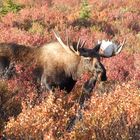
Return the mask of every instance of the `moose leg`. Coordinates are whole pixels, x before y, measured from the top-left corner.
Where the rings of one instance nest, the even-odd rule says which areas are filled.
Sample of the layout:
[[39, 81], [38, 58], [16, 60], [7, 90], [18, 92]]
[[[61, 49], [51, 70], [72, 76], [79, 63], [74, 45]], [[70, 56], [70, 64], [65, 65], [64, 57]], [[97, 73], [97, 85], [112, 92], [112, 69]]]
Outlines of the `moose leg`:
[[47, 82], [46, 75], [47, 74], [43, 73], [41, 79], [41, 84], [42, 88], [46, 91], [46, 90], [50, 92], [51, 93], [53, 93], [51, 88]]
[[0, 76], [2, 77], [4, 75], [6, 68], [7, 70], [10, 64], [10, 62], [8, 58], [3, 56], [1, 56], [0, 59]]
[[101, 81], [106, 81], [107, 80], [106, 71], [106, 70], [102, 63], [98, 62], [96, 65], [96, 71], [102, 75], [100, 75]]
[[43, 72], [43, 68], [41, 67], [38, 67], [34, 68], [32, 72], [33, 82], [34, 83], [36, 87], [37, 93], [38, 94], [42, 93], [41, 80], [41, 79]]
[[15, 64], [14, 63], [10, 63], [9, 67], [4, 70], [4, 78], [6, 79], [10, 79], [14, 76], [16, 76], [16, 71]]
[[100, 81], [102, 82], [99, 83], [98, 90], [99, 93], [104, 93], [105, 91], [105, 82], [103, 81], [107, 81], [106, 70], [102, 63], [97, 63], [97, 70], [99, 74], [100, 72]]
[[8, 80], [9, 79], [13, 78], [12, 77], [16, 76], [16, 72], [15, 63], [10, 61], [8, 57], [4, 56], [0, 56], [0, 77]]
[[83, 105], [85, 100], [90, 97], [90, 94], [95, 86], [97, 80], [98, 74], [96, 71], [93, 77], [92, 77], [86, 82], [85, 83], [83, 87], [83, 90], [80, 98], [79, 101], [80, 106], [82, 107], [82, 105]]
[[78, 102], [80, 106], [79, 107], [77, 111], [76, 115], [72, 116], [72, 118], [70, 118], [69, 122], [68, 122], [66, 130], [69, 132], [72, 130], [76, 122], [82, 119], [82, 115], [83, 116], [81, 111], [84, 105], [85, 100], [90, 97], [90, 93], [91, 93], [95, 85], [97, 80], [98, 74], [99, 73], [95, 72], [95, 75], [86, 82], [83, 87], [83, 90], [80, 97], [79, 98]]
[[81, 94], [80, 101], [80, 105], [84, 104], [84, 101], [91, 96], [90, 95], [90, 94], [95, 86], [99, 73], [100, 75], [101, 81], [106, 81], [107, 80], [106, 71], [106, 70], [102, 63], [98, 62], [96, 64], [96, 68], [94, 74], [94, 76], [92, 77], [84, 84], [83, 89], [82, 96]]
[[86, 95], [87, 94], [91, 93], [93, 88], [94, 88], [95, 84], [96, 84], [97, 76], [93, 77], [84, 84], [83, 91]]

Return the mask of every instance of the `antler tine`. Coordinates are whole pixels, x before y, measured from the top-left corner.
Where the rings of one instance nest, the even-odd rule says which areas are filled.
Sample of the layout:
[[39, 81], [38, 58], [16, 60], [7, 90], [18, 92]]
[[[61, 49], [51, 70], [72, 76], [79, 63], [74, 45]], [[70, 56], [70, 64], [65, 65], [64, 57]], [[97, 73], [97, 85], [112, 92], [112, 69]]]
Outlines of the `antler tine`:
[[69, 47], [76, 55], [80, 55], [79, 51], [77, 50], [76, 52], [73, 47], [74, 46], [69, 46]]
[[120, 46], [121, 47], [122, 46], [123, 47], [126, 41], [126, 39], [124, 39]]
[[[77, 45], [77, 50], [75, 51], [73, 47], [74, 46], [69, 45], [65, 45], [60, 37], [58, 33], [53, 30], [52, 30], [56, 38], [61, 45], [68, 53], [72, 54], [73, 52], [77, 55], [81, 55], [80, 54], [78, 50], [78, 47], [80, 43], [80, 38]], [[67, 42], [67, 44], [68, 44], [68, 43]]]
[[72, 53], [69, 48], [69, 47], [64, 44], [60, 36], [56, 31], [52, 30], [56, 38], [61, 45], [68, 53]]
[[53, 29], [52, 31], [57, 39], [59, 37], [60, 38], [59, 34], [55, 31]]
[[79, 50], [78, 49], [81, 41], [80, 37], [79, 39], [76, 47], [76, 54], [79, 55], [80, 55]]
[[73, 47], [74, 46], [69, 45], [71, 46], [69, 46], [71, 50], [75, 53], [76, 53], [76, 52]]
[[83, 48], [86, 42], [87, 41], [83, 41], [80, 47]]
[[76, 55], [80, 55], [79, 50], [78, 52], [78, 47], [80, 43], [80, 39], [79, 39], [76, 47], [76, 51], [71, 44], [69, 47]]
[[115, 55], [120, 53], [126, 41], [126, 39], [124, 39], [122, 43], [118, 46], [118, 49], [116, 53], [115, 54]]
[[80, 46], [81, 39], [79, 38], [76, 49], [78, 50], [79, 44]]
[[[71, 50], [77, 54], [78, 55], [80, 55], [78, 48], [79, 49], [80, 42], [81, 44], [81, 39], [79, 38], [76, 48], [76, 52], [72, 46], [70, 46]], [[80, 47], [80, 48], [84, 47], [86, 41], [82, 41], [82, 43]]]
[[67, 46], [69, 46], [69, 39], [67, 29], [66, 32], [66, 36], [67, 42]]

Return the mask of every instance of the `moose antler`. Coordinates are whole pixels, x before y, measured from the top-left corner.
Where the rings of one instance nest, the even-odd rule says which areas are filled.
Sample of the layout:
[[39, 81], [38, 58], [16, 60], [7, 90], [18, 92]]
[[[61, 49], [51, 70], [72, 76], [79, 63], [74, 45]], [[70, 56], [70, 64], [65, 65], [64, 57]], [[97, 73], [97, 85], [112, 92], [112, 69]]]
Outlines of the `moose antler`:
[[55, 32], [57, 31], [52, 30], [56, 38], [63, 48], [69, 53], [71, 53], [71, 52], [68, 46], [64, 44], [59, 34], [57, 33]]
[[80, 47], [83, 48], [85, 45], [86, 41], [83, 41]]
[[107, 40], [109, 41], [103, 40], [100, 42], [98, 43], [101, 43], [97, 46], [96, 46], [94, 50], [102, 57], [111, 57], [116, 55], [120, 53], [125, 43], [126, 39], [124, 39], [122, 43], [119, 45], [117, 45], [111, 41]]
[[71, 54], [72, 52], [76, 54], [76, 55], [80, 55], [79, 49], [77, 48], [82, 47], [84, 47], [86, 41], [83, 41], [81, 44], [81, 39], [79, 39], [76, 47], [76, 51], [71, 44], [70, 46], [69, 43], [69, 39], [67, 35], [67, 45], [64, 44], [59, 34], [57, 33], [55, 33], [57, 32], [53, 30], [53, 32], [56, 38], [61, 45], [67, 52]]
[[116, 55], [120, 53], [126, 41], [126, 39], [124, 39], [122, 43], [119, 45], [118, 46], [116, 53], [115, 51], [114, 54], [115, 55]]

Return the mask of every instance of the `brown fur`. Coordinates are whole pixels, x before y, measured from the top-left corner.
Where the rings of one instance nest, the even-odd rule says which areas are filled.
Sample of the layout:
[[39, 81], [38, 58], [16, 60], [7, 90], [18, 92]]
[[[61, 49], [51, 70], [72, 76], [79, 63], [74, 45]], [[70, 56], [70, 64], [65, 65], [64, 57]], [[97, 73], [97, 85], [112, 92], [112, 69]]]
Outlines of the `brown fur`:
[[13, 61], [21, 63], [27, 63], [32, 60], [33, 60], [33, 56], [35, 55], [36, 51], [33, 50], [36, 50], [29, 47], [26, 47], [22, 45], [14, 44], [8, 43], [10, 44], [1, 43], [0, 46], [0, 57], [4, 56], [6, 57], [11, 61]]
[[[73, 53], [67, 53], [65, 49], [61, 46], [59, 42], [51, 42], [53, 43], [46, 44], [40, 47], [36, 48], [27, 47], [22, 45], [14, 44], [9, 44], [1, 43], [0, 46], [0, 58], [5, 58], [5, 62], [7, 60], [10, 62], [8, 63], [13, 62], [20, 63], [26, 65], [36, 64], [36, 68], [33, 71], [37, 78], [41, 80], [41, 84], [48, 90], [51, 90], [53, 86], [57, 86], [61, 88], [62, 89], [66, 89], [69, 93], [73, 87], [78, 78], [86, 71], [90, 72], [95, 76], [96, 74], [95, 82], [97, 79], [97, 74], [101, 72], [102, 74], [102, 69], [100, 66], [99, 56], [94, 52], [92, 52], [92, 56], [90, 56], [91, 52], [89, 50], [89, 54], [86, 56], [80, 56], [76, 55]], [[3, 61], [0, 61], [1, 66], [2, 66], [0, 69], [4, 69], [2, 67], [8, 67], [8, 65], [6, 66], [3, 63]], [[88, 52], [87, 50], [86, 53]]]

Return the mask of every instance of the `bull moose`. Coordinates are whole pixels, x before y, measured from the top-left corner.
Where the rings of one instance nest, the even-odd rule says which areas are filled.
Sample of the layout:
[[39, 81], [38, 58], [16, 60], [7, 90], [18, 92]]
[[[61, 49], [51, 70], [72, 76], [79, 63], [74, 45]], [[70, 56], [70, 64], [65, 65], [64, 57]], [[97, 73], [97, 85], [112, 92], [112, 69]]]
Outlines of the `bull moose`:
[[67, 91], [68, 92], [70, 92], [73, 88], [76, 82], [85, 72], [89, 72], [91, 75], [90, 79], [84, 83], [83, 90], [83, 92], [88, 93], [90, 93], [94, 87], [99, 75], [102, 82], [107, 80], [106, 71], [104, 67], [100, 61], [100, 57], [111, 57], [121, 51], [121, 49], [124, 43], [121, 45], [116, 47], [120, 48], [118, 49], [117, 49], [109, 56], [103, 53], [100, 53], [100, 48], [102, 44], [103, 46], [103, 42], [98, 43], [95, 48], [91, 49], [89, 49], [85, 48], [85, 41], [82, 42], [79, 38], [78, 42], [69, 44], [69, 43], [65, 44], [62, 40], [60, 36], [54, 30], [53, 32], [54, 34], [57, 40], [57, 41], [45, 44], [40, 47], [29, 47], [22, 45], [11, 43], [1, 43], [0, 46], [0, 72], [4, 71], [4, 69], [9, 67], [12, 62], [23, 64], [27, 64], [28, 66], [32, 64], [36, 64], [36, 66], [33, 70], [33, 73], [35, 76], [40, 82], [41, 86], [45, 88], [48, 91], [52, 92], [53, 88], [54, 87], [58, 87]]

